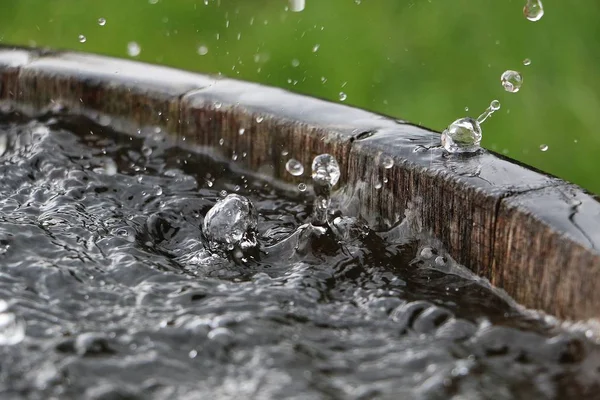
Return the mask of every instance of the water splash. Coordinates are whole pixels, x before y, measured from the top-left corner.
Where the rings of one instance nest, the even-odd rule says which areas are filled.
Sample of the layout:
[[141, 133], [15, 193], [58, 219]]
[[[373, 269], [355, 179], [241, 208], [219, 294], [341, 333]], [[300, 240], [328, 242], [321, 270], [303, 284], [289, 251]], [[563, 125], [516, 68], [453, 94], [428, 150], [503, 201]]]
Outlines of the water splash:
[[340, 176], [340, 169], [338, 163], [332, 155], [328, 154], [322, 154], [315, 157], [312, 164], [312, 172], [313, 186], [316, 194], [314, 215], [313, 220], [314, 224], [324, 225], [327, 221], [327, 213], [330, 203], [331, 190], [338, 183]]
[[219, 252], [238, 250], [247, 250], [257, 246], [256, 232], [257, 233], [258, 218], [256, 210], [253, 204], [245, 197], [235, 194], [229, 194], [210, 209], [204, 218], [202, 231], [209, 243], [211, 250]]
[[8, 305], [4, 300], [0, 300], [0, 346], [11, 346], [19, 343], [25, 338], [25, 324], [22, 320], [18, 319], [16, 315], [8, 311]]
[[472, 118], [468, 117], [457, 119], [444, 130], [441, 136], [441, 143], [445, 150], [451, 153], [469, 153], [479, 151], [482, 134], [481, 124], [495, 112], [500, 108], [500, 104], [498, 100], [493, 100], [490, 105], [476, 120]]

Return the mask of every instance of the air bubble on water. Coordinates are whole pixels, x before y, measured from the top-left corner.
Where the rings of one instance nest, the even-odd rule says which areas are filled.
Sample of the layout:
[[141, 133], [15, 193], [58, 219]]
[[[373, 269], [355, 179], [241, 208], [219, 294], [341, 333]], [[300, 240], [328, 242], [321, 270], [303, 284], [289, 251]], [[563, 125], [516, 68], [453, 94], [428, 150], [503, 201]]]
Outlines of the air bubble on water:
[[444, 130], [441, 136], [441, 142], [446, 151], [453, 153], [459, 153], [474, 152], [479, 149], [482, 136], [481, 126], [479, 122], [469, 117], [457, 119]]
[[245, 128], [240, 128], [238, 131], [238, 133], [241, 137], [242, 134], [243, 136], [245, 132]]
[[543, 5], [541, 0], [527, 0], [526, 4], [523, 9], [524, 16], [530, 21], [534, 22], [539, 20], [543, 17], [544, 13]]
[[127, 44], [127, 52], [129, 56], [133, 57], [137, 57], [141, 52], [141, 48], [137, 42], [132, 41]]
[[298, 186], [298, 190], [302, 192], [306, 191], [307, 189], [307, 185], [303, 183], [299, 183]]
[[15, 314], [8, 311], [8, 304], [4, 301], [0, 299], [0, 346], [11, 346], [20, 343], [25, 337], [25, 325], [24, 321], [20, 320]]
[[549, 146], [545, 144], [541, 144], [540, 147], [539, 147], [542, 152], [546, 152], [549, 148]]
[[334, 157], [329, 154], [322, 154], [315, 157], [312, 164], [312, 179], [316, 184], [331, 187], [335, 186], [339, 180], [340, 176], [340, 169], [338, 164]]
[[225, 248], [232, 250], [235, 248], [248, 249], [257, 245], [256, 237], [258, 221], [257, 212], [252, 203], [244, 197], [236, 194], [231, 194], [226, 197], [214, 205], [207, 213], [203, 222], [203, 233], [209, 242], [209, 246], [215, 250]]
[[292, 158], [287, 161], [286, 165], [286, 169], [291, 175], [296, 176], [300, 176], [304, 173], [304, 168], [301, 162], [295, 159]]
[[519, 72], [512, 70], [506, 70], [501, 76], [501, 81], [502, 85], [506, 91], [511, 93], [515, 93], [519, 91], [523, 82], [523, 78]]
[[300, 12], [304, 10], [305, 6], [305, 0], [289, 0], [289, 9], [293, 12]]
[[85, 43], [87, 39], [86, 38], [84, 35], [80, 34], [78, 37], [79, 42], [81, 43]]
[[207, 54], [208, 52], [208, 47], [204, 45], [199, 45], [197, 49], [197, 53], [202, 56]]
[[394, 164], [394, 161], [392, 157], [388, 156], [383, 156], [381, 163], [381, 166], [382, 164], [383, 168], [388, 169], [392, 168]]
[[343, 102], [347, 99], [347, 94], [343, 92], [340, 92], [339, 95], [339, 100]]
[[523, 60], [523, 65], [528, 66], [531, 64], [531, 60], [528, 58], [527, 58]]
[[106, 19], [104, 18], [99, 18], [98, 21], [98, 25], [103, 26], [105, 26], [106, 22]]

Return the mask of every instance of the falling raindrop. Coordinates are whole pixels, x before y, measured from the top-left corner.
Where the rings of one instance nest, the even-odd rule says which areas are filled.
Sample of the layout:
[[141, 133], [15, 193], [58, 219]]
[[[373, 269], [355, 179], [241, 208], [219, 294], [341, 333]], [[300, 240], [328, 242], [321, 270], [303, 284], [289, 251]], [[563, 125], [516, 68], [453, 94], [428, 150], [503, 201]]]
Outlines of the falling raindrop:
[[79, 42], [81, 43], [85, 43], [87, 39], [86, 38], [84, 35], [80, 34], [78, 37]]
[[197, 49], [197, 53], [202, 56], [207, 54], [208, 53], [208, 49], [207, 46], [203, 45], [200, 45]]
[[515, 93], [519, 91], [523, 82], [523, 78], [519, 72], [512, 70], [506, 70], [501, 76], [501, 81], [502, 85], [506, 91], [511, 93]]
[[127, 52], [129, 56], [133, 57], [137, 57], [141, 52], [141, 48], [137, 42], [132, 41], [127, 44]]
[[106, 19], [104, 18], [99, 18], [98, 20], [98, 24], [101, 26], [105, 26], [106, 22]]
[[543, 145], [540, 145], [540, 149], [542, 152], [546, 152], [549, 148], [549, 146], [545, 144], [541, 144]]
[[343, 102], [347, 99], [347, 94], [343, 92], [340, 92], [339, 95], [339, 100]]
[[319, 50], [320, 46], [320, 44], [315, 44], [312, 49], [312, 52], [315, 53]]
[[291, 175], [295, 176], [299, 176], [303, 174], [304, 170], [304, 168], [301, 162], [297, 160], [292, 158], [287, 161], [286, 165], [286, 169]]
[[238, 130], [238, 134], [241, 136], [244, 135], [245, 131], [245, 128], [241, 128]]
[[528, 58], [527, 58], [523, 60], [523, 65], [528, 66], [531, 64], [531, 60]]
[[303, 192], [307, 190], [307, 185], [303, 183], [299, 183], [298, 186], [299, 191]]
[[500, 109], [500, 102], [497, 100], [493, 100], [490, 104], [490, 106], [477, 118], [477, 122], [480, 124], [484, 123], [487, 118], [491, 116], [494, 112]]
[[541, 0], [527, 0], [526, 4], [523, 9], [523, 13], [528, 20], [533, 22], [538, 21], [543, 17], [544, 13], [543, 5]]
[[305, 0], [289, 0], [289, 9], [293, 12], [300, 12], [304, 10], [305, 6]]

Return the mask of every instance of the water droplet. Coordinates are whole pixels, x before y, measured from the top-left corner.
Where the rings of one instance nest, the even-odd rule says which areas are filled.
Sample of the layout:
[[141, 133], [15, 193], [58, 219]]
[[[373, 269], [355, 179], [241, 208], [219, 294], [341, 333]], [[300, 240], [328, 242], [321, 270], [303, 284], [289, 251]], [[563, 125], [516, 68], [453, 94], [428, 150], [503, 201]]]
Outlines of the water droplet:
[[257, 246], [256, 236], [258, 221], [257, 213], [252, 203], [244, 197], [236, 194], [230, 194], [222, 200], [216, 203], [208, 212], [203, 222], [203, 233], [209, 241], [209, 245], [215, 250], [224, 246], [229, 248], [236, 247], [244, 249]]
[[238, 133], [241, 137], [242, 134], [243, 136], [245, 132], [245, 128], [240, 128], [238, 131]]
[[287, 161], [286, 165], [286, 169], [291, 175], [295, 176], [299, 176], [303, 174], [304, 170], [302, 163], [297, 160], [292, 158]]
[[435, 264], [439, 266], [441, 266], [445, 265], [446, 262], [444, 258], [445, 257], [439, 256], [435, 258]]
[[222, 197], [226, 197], [228, 193], [227, 192], [226, 190], [221, 190], [219, 193], [220, 196]]
[[394, 160], [389, 156], [385, 156], [382, 158], [381, 165], [384, 167], [382, 168], [388, 169], [392, 168], [394, 164]]
[[340, 177], [340, 169], [338, 164], [334, 157], [329, 154], [321, 154], [314, 158], [312, 165], [312, 178], [315, 183], [320, 185], [332, 187], [336, 185]]
[[78, 37], [79, 42], [81, 43], [85, 43], [87, 39], [86, 38], [84, 35], [80, 34]]
[[519, 91], [523, 82], [523, 78], [519, 72], [512, 70], [506, 70], [501, 76], [501, 81], [502, 85], [507, 92], [515, 93]]
[[545, 144], [541, 144], [543, 145], [540, 145], [540, 149], [542, 152], [546, 152], [549, 148], [549, 146]]
[[151, 155], [153, 151], [152, 148], [147, 146], [143, 146], [142, 149], [142, 154], [147, 158], [149, 158]]
[[492, 111], [496, 111], [500, 109], [501, 105], [499, 101], [497, 100], [493, 100], [490, 104], [490, 108]]
[[298, 59], [294, 59], [291, 61], [291, 65], [294, 67], [298, 67], [300, 65], [300, 61]]
[[479, 149], [482, 135], [481, 127], [479, 122], [469, 117], [465, 117], [454, 121], [448, 128], [443, 131], [441, 138], [442, 145], [448, 152], [453, 153], [474, 152]]
[[106, 22], [106, 19], [104, 18], [99, 18], [98, 20], [98, 24], [101, 26], [105, 26]]
[[207, 54], [208, 52], [208, 47], [204, 45], [200, 45], [197, 49], [197, 53], [202, 56]]
[[215, 109], [220, 109], [222, 107], [222, 103], [218, 101], [214, 102], [214, 105]]
[[263, 116], [257, 116], [256, 118], [256, 122], [259, 123], [263, 122], [264, 118]]
[[543, 17], [544, 13], [543, 5], [541, 0], [527, 0], [526, 4], [523, 9], [524, 16], [530, 21], [539, 21]]
[[225, 141], [222, 137], [220, 140], [219, 138], [219, 145], [222, 146], [224, 145]]
[[376, 182], [374, 186], [375, 189], [378, 190], [382, 188], [382, 183], [380, 182]]
[[469, 111], [469, 107], [465, 107], [465, 111], [468, 112]]
[[433, 250], [429, 247], [424, 247], [421, 252], [420, 255], [421, 257], [425, 259], [429, 259], [433, 257]]
[[8, 311], [8, 304], [4, 301], [0, 299], [0, 345], [7, 346], [18, 344], [25, 338], [25, 323], [14, 314]]
[[339, 95], [339, 100], [343, 102], [344, 101], [347, 99], [347, 94], [343, 92], [340, 92]]
[[299, 191], [303, 192], [307, 190], [307, 185], [303, 183], [299, 183], [298, 186]]
[[137, 43], [133, 41], [127, 44], [127, 52], [129, 56], [133, 57], [137, 57], [141, 52], [141, 48], [138, 43]]
[[305, 6], [305, 0], [289, 0], [289, 9], [293, 12], [300, 12], [304, 10]]
[[523, 65], [528, 66], [531, 64], [531, 60], [528, 58], [527, 58], [523, 60]]
[[497, 100], [493, 100], [490, 104], [490, 106], [477, 118], [477, 122], [480, 124], [484, 123], [487, 118], [491, 116], [494, 112], [500, 109], [501, 105], [499, 101]]
[[188, 354], [188, 357], [192, 359], [196, 358], [198, 354], [197, 350], [193, 349], [195, 350], [191, 350]]
[[315, 44], [312, 49], [312, 52], [315, 53], [319, 50], [320, 46], [320, 44]]

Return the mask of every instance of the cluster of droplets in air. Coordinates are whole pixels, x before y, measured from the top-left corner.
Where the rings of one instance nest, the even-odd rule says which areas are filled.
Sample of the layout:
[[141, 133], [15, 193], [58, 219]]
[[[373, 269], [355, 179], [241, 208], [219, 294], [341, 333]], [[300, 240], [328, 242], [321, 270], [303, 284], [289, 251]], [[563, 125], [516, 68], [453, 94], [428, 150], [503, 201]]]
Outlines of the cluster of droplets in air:
[[[499, 100], [493, 100], [488, 108], [476, 119], [468, 117], [458, 119], [451, 123], [443, 132], [441, 138], [441, 142], [444, 149], [450, 153], [471, 153], [479, 151], [482, 137], [482, 131], [481, 124], [501, 107]], [[500, 79], [502, 86], [506, 92], [513, 93], [519, 92], [523, 83], [523, 77], [520, 72], [513, 70], [507, 70], [502, 73]], [[525, 17], [530, 21], [538, 21], [542, 18], [544, 11], [541, 0], [527, 0], [523, 10]], [[525, 59], [522, 63], [526, 66], [531, 64], [531, 59]], [[548, 148], [548, 145], [541, 145], [540, 149], [545, 152]]]

